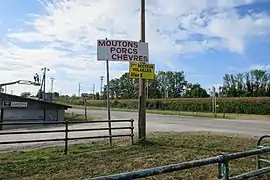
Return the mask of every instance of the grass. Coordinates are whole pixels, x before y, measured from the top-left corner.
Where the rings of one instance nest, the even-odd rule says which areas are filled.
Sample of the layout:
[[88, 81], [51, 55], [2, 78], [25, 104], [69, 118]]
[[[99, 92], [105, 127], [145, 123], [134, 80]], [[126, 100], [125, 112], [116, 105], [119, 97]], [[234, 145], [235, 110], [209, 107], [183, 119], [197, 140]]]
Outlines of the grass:
[[[225, 114], [221, 113], [217, 113], [215, 117], [213, 113], [199, 112], [187, 112], [179, 111], [161, 110], [147, 110], [147, 113], [154, 114], [174, 115], [181, 116], [191, 116], [208, 118], [216, 118], [233, 119], [239, 119], [258, 120], [270, 120], [270, 115], [265, 115], [247, 114], [239, 114], [227, 113]], [[139, 110], [135, 109], [117, 108], [111, 108], [112, 111], [117, 111], [132, 112], [136, 112]], [[90, 110], [106, 110], [106, 107], [102, 107], [88, 106], [87, 108]], [[74, 108], [84, 109], [84, 106], [72, 105], [70, 105]]]
[[65, 113], [65, 114], [65, 119], [67, 119], [69, 121], [80, 121], [84, 120], [91, 121], [98, 120], [102, 119], [102, 117], [87, 115], [87, 119], [86, 120], [84, 114], [67, 113]]
[[[217, 155], [222, 152], [227, 153], [238, 152], [255, 148], [256, 140], [255, 138], [236, 135], [231, 135], [207, 133], [155, 133], [150, 136], [146, 142], [142, 143], [136, 143], [132, 146], [129, 139], [113, 140], [113, 147], [109, 147], [108, 141], [93, 141], [87, 144], [73, 145], [70, 146], [68, 155], [63, 155], [63, 147], [58, 147], [29, 151], [13, 152], [0, 154], [0, 179], [55, 179], [63, 180], [88, 178], [105, 175], [140, 169], [160, 166], [208, 157]], [[206, 180], [217, 179], [217, 165], [211, 165], [184, 171], [149, 177], [149, 179], [160, 179], [167, 180], [171, 179], [192, 180]], [[255, 170], [255, 157], [238, 160], [230, 161], [230, 174], [235, 175], [253, 170]]]

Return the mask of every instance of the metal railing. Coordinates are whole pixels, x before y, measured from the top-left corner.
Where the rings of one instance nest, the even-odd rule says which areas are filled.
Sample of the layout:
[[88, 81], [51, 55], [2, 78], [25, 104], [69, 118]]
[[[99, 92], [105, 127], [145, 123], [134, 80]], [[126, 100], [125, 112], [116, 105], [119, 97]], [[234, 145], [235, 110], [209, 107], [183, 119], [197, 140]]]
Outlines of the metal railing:
[[[262, 163], [270, 165], [270, 159], [268, 159], [264, 158], [259, 155], [256, 156], [257, 165], [257, 169], [261, 169], [261, 165]], [[270, 140], [270, 135], [265, 135], [261, 137], [260, 137], [258, 141], [257, 142], [257, 148], [259, 149], [265, 147], [261, 145], [262, 141], [269, 138]]]
[[[270, 173], [270, 163], [269, 166], [262, 168], [259, 165], [259, 169], [246, 173], [232, 177], [229, 176], [229, 161], [246, 157], [253, 156], [257, 156], [257, 160], [260, 162], [266, 162], [262, 159], [258, 158], [260, 154], [270, 153], [270, 147], [265, 147], [261, 146], [256, 149], [243, 152], [239, 152], [230, 154], [223, 154], [213, 157], [186, 162], [153, 168], [123, 173], [100, 177], [92, 178], [92, 180], [127, 180], [143, 178], [151, 176], [157, 175], [179, 171], [188, 169], [198, 167], [214, 164], [218, 164], [218, 180], [245, 180], [253, 177], [257, 177], [266, 173]], [[257, 144], [260, 145], [261, 141], [266, 138], [270, 137], [268, 135], [260, 138]]]
[[[133, 145], [134, 141], [134, 119], [131, 119], [127, 120], [110, 120], [110, 124], [111, 123], [119, 123], [130, 122], [130, 126], [123, 126], [107, 128], [106, 127], [102, 128], [89, 128], [73, 129], [69, 129], [69, 125], [80, 124], [88, 124], [107, 123], [109, 122], [108, 120], [96, 121], [67, 121], [49, 122], [43, 123], [45, 122], [32, 122], [10, 123], [0, 123], [0, 126], [8, 126], [29, 125], [65, 125], [63, 130], [36, 130], [18, 131], [20, 130], [13, 131], [1, 132], [0, 130], [0, 136], [3, 135], [10, 135], [27, 134], [58, 133], [64, 133], [64, 138], [41, 139], [24, 140], [12, 141], [0, 141], [0, 145], [15, 144], [29, 143], [50, 142], [63, 141], [65, 142], [64, 153], [65, 154], [67, 154], [68, 150], [68, 142], [72, 140], [77, 140], [96, 139], [100, 139], [109, 138], [111, 142], [112, 138], [122, 137], [131, 137], [131, 141]], [[106, 130], [110, 131], [111, 130], [130, 130], [130, 134], [125, 134], [98, 136], [76, 137], [69, 137], [69, 132], [95, 131], [106, 131]]]

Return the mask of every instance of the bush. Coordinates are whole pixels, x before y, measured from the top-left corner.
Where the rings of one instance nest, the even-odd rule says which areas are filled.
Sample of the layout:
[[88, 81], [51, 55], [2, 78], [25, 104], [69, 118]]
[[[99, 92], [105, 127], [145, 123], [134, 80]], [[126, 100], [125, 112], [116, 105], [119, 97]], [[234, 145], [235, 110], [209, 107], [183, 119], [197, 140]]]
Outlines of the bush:
[[[218, 113], [229, 113], [250, 114], [260, 114], [265, 115], [270, 114], [270, 98], [266, 98], [260, 97], [262, 98], [217, 98], [217, 103], [218, 107], [216, 109]], [[179, 98], [177, 99], [152, 99], [147, 101], [146, 104], [147, 109], [166, 110], [184, 111], [199, 112], [212, 112], [212, 108], [213, 106], [212, 102], [213, 98]], [[138, 100], [111, 100], [111, 108], [123, 108], [134, 109], [138, 108]], [[106, 107], [106, 100], [88, 100], [87, 103], [88, 106]], [[76, 105], [83, 105], [85, 101], [81, 100], [77, 100], [66, 99], [60, 101], [67, 104]]]

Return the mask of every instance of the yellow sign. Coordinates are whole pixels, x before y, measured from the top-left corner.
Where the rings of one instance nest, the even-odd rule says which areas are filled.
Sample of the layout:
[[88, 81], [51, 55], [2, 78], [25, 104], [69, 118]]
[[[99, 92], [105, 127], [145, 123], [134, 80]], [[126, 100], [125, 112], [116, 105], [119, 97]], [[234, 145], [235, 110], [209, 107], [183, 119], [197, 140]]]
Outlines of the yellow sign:
[[154, 79], [155, 69], [155, 65], [153, 64], [145, 64], [134, 62], [130, 62], [129, 71], [129, 76], [130, 78], [145, 79], [152, 80]]

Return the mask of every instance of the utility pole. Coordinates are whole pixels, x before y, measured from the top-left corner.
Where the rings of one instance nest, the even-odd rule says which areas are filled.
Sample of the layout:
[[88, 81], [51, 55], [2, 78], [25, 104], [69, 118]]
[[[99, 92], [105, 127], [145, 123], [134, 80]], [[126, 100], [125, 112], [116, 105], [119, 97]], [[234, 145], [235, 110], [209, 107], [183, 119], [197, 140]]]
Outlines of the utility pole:
[[94, 95], [95, 92], [95, 84], [92, 84], [92, 91]]
[[102, 99], [103, 85], [104, 76], [101, 76], [100, 79], [101, 79], [100, 92], [100, 99]]
[[81, 94], [81, 90], [82, 88], [80, 82], [78, 85], [78, 96], [79, 98]]
[[54, 78], [53, 77], [49, 78], [51, 79], [51, 100], [53, 100], [53, 93], [55, 92], [53, 92]]
[[43, 84], [44, 82], [43, 87], [43, 101], [45, 101], [45, 97], [46, 85], [46, 72], [51, 70], [45, 67], [40, 70], [43, 71]]
[[54, 78], [53, 77], [49, 78], [51, 79], [51, 93], [53, 93]]
[[[144, 140], [146, 137], [146, 88], [145, 81], [144, 79], [140, 79], [139, 82], [139, 99], [138, 120], [139, 140]], [[141, 13], [141, 17], [140, 21], [141, 25], [141, 42], [145, 42], [145, 0], [141, 0], [141, 9], [140, 7]]]
[[93, 88], [92, 89], [93, 97], [95, 100], [95, 84], [92, 84]]

